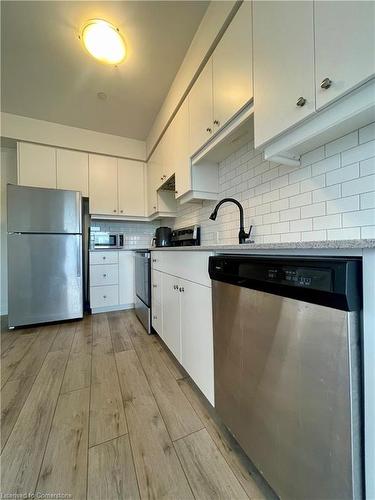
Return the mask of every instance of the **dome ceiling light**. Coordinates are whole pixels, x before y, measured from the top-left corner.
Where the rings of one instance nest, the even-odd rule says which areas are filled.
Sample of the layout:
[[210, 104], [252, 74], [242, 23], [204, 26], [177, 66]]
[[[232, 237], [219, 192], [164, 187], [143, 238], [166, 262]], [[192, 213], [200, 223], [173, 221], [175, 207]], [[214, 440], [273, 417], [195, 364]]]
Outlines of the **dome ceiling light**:
[[85, 23], [82, 29], [80, 38], [82, 41], [86, 49], [93, 57], [102, 62], [107, 64], [116, 65], [120, 63], [125, 59], [126, 51], [125, 42], [118, 29], [110, 23], [104, 20], [98, 19], [94, 19]]

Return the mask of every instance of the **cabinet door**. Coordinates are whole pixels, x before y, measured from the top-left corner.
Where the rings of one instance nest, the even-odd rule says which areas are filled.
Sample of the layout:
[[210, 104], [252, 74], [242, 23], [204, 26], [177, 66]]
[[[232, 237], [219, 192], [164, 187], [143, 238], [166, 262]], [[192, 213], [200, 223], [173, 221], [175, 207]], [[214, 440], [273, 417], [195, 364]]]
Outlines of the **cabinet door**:
[[117, 176], [117, 158], [89, 154], [89, 199], [90, 213], [93, 214], [100, 214], [117, 215], [118, 211]]
[[86, 153], [61, 149], [56, 149], [57, 171], [57, 188], [71, 190], [80, 191], [84, 197], [88, 197], [88, 154]]
[[119, 251], [119, 266], [118, 270], [119, 276], [119, 303], [122, 305], [127, 305], [134, 304], [134, 284], [135, 280], [134, 275], [134, 253], [130, 251]]
[[213, 130], [213, 110], [212, 87], [212, 59], [210, 59], [194, 84], [189, 95], [189, 123], [190, 145], [190, 154], [192, 155], [198, 151], [211, 137]]
[[18, 143], [18, 184], [26, 186], [49, 188], [56, 188], [56, 152], [55, 148], [33, 144], [25, 143]]
[[213, 54], [213, 108], [214, 128], [218, 128], [222, 126], [242, 108], [253, 96], [252, 67], [252, 24], [251, 1], [245, 1], [239, 9], [215, 50]]
[[156, 179], [157, 174], [158, 176], [157, 165], [154, 158], [154, 153], [150, 159], [147, 165], [147, 215], [150, 216], [157, 212], [158, 208], [157, 184]]
[[254, 99], [256, 110], [254, 114], [255, 132], [255, 146], [257, 147], [266, 142], [308, 116], [315, 111], [314, 58], [313, 13], [313, 1], [254, 1], [253, 37], [254, 49]]
[[123, 215], [138, 216], [145, 216], [145, 167], [144, 163], [131, 160], [122, 159], [118, 159], [118, 189], [119, 213]]
[[163, 340], [168, 347], [177, 359], [181, 362], [181, 350], [180, 327], [180, 294], [178, 285], [179, 281], [177, 277], [162, 273], [162, 304], [163, 328], [161, 336]]
[[162, 303], [162, 273], [154, 269], [152, 271], [151, 305], [152, 313], [152, 325], [158, 334], [162, 337], [163, 330]]
[[175, 175], [176, 199], [190, 190], [192, 185], [191, 168], [191, 164], [189, 152], [189, 113], [188, 100], [186, 99], [178, 111], [172, 123], [174, 126], [173, 141], [174, 147], [172, 153], [172, 159]]
[[214, 376], [213, 343], [212, 308], [211, 288], [180, 279], [181, 297], [181, 351], [182, 355], [181, 360], [182, 365], [209, 401], [214, 405]]
[[[321, 107], [373, 76], [375, 72], [375, 1], [315, 1], [314, 5], [315, 11], [315, 34], [316, 92], [317, 108]], [[328, 88], [324, 88], [324, 79], [328, 79], [332, 82]]]

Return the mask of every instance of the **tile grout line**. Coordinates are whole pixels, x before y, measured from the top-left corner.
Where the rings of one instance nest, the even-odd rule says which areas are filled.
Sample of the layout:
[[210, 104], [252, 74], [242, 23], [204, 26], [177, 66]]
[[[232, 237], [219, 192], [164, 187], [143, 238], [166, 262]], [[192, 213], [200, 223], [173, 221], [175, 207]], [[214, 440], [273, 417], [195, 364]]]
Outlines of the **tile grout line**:
[[[61, 394], [61, 389], [65, 375], [72, 347], [75, 334], [74, 333], [67, 358], [65, 364], [60, 386], [57, 398], [55, 404], [51, 421], [48, 432], [48, 436], [46, 442], [43, 452], [43, 455], [40, 464], [38, 476], [35, 484], [34, 493], [35, 495], [37, 489], [44, 460], [46, 451], [49, 441], [52, 427], [56, 412], [57, 407]], [[60, 326], [55, 337], [57, 336], [62, 326]], [[75, 329], [76, 333], [77, 326], [76, 324]], [[49, 349], [48, 353], [51, 351]], [[52, 343], [51, 346], [52, 348]]]
[[[141, 499], [141, 491], [139, 481], [138, 474], [135, 462], [132, 442], [130, 428], [128, 420], [126, 413], [126, 404], [124, 400], [123, 394], [118, 367], [116, 355], [115, 351], [113, 354], [114, 356], [117, 375], [118, 380], [120, 389], [121, 398], [123, 406], [124, 414], [128, 432], [127, 434], [129, 437], [129, 445], [131, 453], [132, 461], [136, 478], [138, 491], [140, 497]], [[134, 352], [136, 352], [131, 338], [129, 334], [130, 341], [133, 347]], [[110, 329], [110, 335], [112, 346], [113, 348], [113, 342], [112, 335]], [[126, 326], [124, 323], [124, 327], [126, 330]]]

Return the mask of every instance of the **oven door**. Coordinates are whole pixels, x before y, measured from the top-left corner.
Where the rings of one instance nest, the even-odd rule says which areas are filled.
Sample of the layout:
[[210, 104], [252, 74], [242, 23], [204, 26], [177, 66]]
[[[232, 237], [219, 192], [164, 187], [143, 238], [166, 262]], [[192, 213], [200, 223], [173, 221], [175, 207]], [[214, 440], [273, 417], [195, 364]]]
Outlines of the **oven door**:
[[137, 251], [135, 255], [135, 286], [136, 296], [148, 307], [150, 307], [150, 301], [151, 297], [150, 288], [150, 278], [151, 280], [150, 271], [150, 252], [146, 251]]

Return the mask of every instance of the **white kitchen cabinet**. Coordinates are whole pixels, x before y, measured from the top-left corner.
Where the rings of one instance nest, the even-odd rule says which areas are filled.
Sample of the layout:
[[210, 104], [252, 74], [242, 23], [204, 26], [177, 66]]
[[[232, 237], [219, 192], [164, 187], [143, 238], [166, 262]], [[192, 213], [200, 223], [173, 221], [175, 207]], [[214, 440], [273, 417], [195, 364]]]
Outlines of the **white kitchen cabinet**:
[[[318, 109], [375, 75], [375, 1], [314, 1], [315, 47], [316, 91], [316, 103]], [[326, 79], [331, 80], [330, 84]]]
[[181, 364], [210, 402], [214, 406], [214, 370], [213, 347], [212, 304], [212, 299], [211, 288], [180, 279], [179, 286], [181, 290], [180, 311], [181, 333]]
[[81, 152], [62, 149], [56, 149], [57, 179], [57, 188], [62, 189], [80, 191], [84, 197], [88, 197], [89, 193], [88, 184], [88, 154]]
[[145, 164], [134, 160], [118, 159], [118, 209], [120, 215], [137, 216], [145, 216]]
[[114, 215], [118, 215], [118, 199], [117, 188], [118, 184], [117, 173], [117, 158], [89, 154], [89, 206], [91, 214]]
[[26, 186], [48, 188], [56, 188], [56, 152], [55, 148], [41, 145], [20, 142], [17, 146], [18, 148], [17, 160], [18, 164], [18, 184]]
[[191, 163], [189, 151], [189, 112], [188, 101], [186, 98], [173, 120], [171, 125], [172, 129], [172, 140], [174, 147], [171, 152], [172, 163], [175, 174], [175, 180], [176, 198], [178, 198], [190, 190], [192, 186]]
[[118, 251], [114, 251], [110, 250], [112, 251], [94, 251], [90, 252], [89, 259], [90, 257], [90, 265], [111, 264], [117, 264], [118, 262]]
[[116, 264], [107, 264], [103, 265], [90, 265], [90, 286], [116, 285], [117, 285], [119, 280], [118, 271], [119, 266]]
[[152, 325], [156, 332], [161, 336], [163, 331], [163, 327], [162, 304], [162, 273], [154, 269], [152, 271], [152, 284], [151, 303], [152, 321]]
[[214, 131], [221, 127], [243, 107], [253, 96], [252, 61], [252, 7], [250, 1], [244, 1], [215, 49], [212, 57], [213, 65], [213, 107]]
[[[256, 108], [254, 113], [255, 135], [255, 147], [258, 147], [315, 112], [314, 55], [313, 4], [311, 0], [304, 1], [255, 1], [253, 14], [254, 72], [254, 100]], [[341, 37], [345, 37], [345, 33], [341, 32]]]
[[211, 138], [213, 131], [213, 110], [212, 87], [212, 57], [206, 64], [198, 78], [194, 84], [189, 94], [189, 122], [190, 148], [190, 156], [195, 153]]
[[119, 251], [119, 263], [118, 267], [119, 281], [119, 301], [120, 305], [133, 305], [135, 292], [134, 287], [135, 280], [134, 275], [135, 264], [134, 263], [134, 252], [130, 251]]
[[92, 309], [99, 309], [112, 308], [118, 305], [118, 285], [108, 285], [106, 286], [100, 286], [90, 287], [90, 305]]
[[166, 173], [162, 175], [161, 170], [163, 164], [161, 158], [161, 153], [160, 148], [162, 148], [164, 144], [159, 144], [150, 159], [147, 165], [147, 215], [151, 216], [157, 213], [165, 217], [171, 216], [174, 217], [176, 213], [176, 205], [175, 196], [173, 191], [166, 191], [159, 189], [161, 184], [167, 179]]
[[180, 319], [180, 295], [178, 283], [180, 281], [174, 276], [163, 273], [162, 278], [162, 309], [163, 325], [162, 332], [159, 333], [162, 339], [177, 359], [177, 360], [181, 362], [181, 342]]

